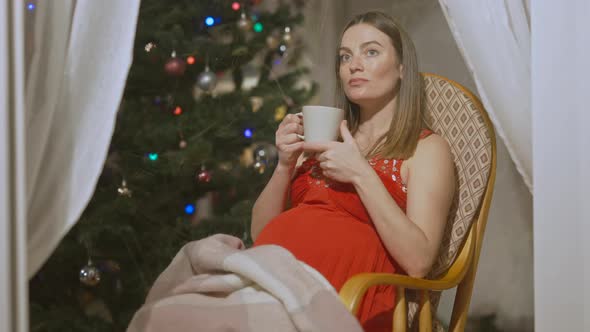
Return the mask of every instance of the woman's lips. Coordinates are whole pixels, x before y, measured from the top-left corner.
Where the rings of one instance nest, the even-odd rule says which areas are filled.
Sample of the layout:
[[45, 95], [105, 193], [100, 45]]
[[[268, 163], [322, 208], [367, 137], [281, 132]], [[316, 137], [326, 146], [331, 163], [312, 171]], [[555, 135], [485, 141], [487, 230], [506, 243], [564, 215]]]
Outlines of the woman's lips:
[[368, 82], [368, 80], [360, 78], [352, 78], [354, 79], [350, 79], [348, 83], [351, 86], [358, 86], [363, 84], [367, 82]]

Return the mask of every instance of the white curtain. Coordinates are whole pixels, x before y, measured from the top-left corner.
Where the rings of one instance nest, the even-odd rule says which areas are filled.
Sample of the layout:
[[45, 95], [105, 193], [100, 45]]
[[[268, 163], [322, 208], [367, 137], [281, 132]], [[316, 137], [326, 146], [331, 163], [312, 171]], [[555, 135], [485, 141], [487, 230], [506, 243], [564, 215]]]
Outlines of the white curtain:
[[34, 11], [28, 13], [27, 58], [25, 98], [26, 164], [28, 275], [32, 276], [42, 265], [68, 230], [74, 225], [91, 197], [104, 162], [114, 127], [116, 114], [122, 95], [127, 75], [132, 59], [132, 50], [140, 0], [60, 0], [37, 2]]
[[0, 295], [0, 331], [23, 332], [28, 331], [28, 287], [26, 265], [25, 173], [24, 138], [24, 28], [24, 9], [20, 0], [0, 0]]
[[590, 23], [588, 19], [590, 4], [589, 0], [572, 0], [565, 3], [554, 1], [533, 1], [531, 10], [532, 16], [532, 93], [535, 190], [534, 191], [534, 239], [535, 301], [535, 331], [590, 331], [589, 307], [590, 303], [590, 288], [588, 284], [590, 277], [590, 247], [587, 240], [590, 235], [590, 141], [588, 95], [590, 71]]
[[532, 170], [532, 146], [530, 89], [530, 42], [531, 36], [528, 3], [524, 0], [438, 0], [441, 6], [453, 35], [477, 86], [479, 95], [495, 126], [497, 133], [504, 142], [511, 157], [529, 190], [533, 193]]

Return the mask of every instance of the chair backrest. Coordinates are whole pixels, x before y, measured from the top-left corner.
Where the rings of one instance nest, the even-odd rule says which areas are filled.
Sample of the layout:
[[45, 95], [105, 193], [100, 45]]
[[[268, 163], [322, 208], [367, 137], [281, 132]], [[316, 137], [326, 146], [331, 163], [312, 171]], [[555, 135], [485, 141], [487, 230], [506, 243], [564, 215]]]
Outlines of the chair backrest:
[[[426, 104], [426, 118], [430, 128], [447, 140], [452, 150], [457, 176], [457, 189], [438, 257], [429, 276], [436, 277], [444, 273], [453, 263], [467, 236], [471, 226], [475, 227], [475, 249], [469, 270], [476, 271], [484, 232], [495, 179], [496, 155], [496, 145], [494, 128], [483, 106], [477, 97], [461, 85], [444, 77], [432, 74], [423, 74], [425, 82]], [[434, 313], [441, 293], [432, 292], [431, 299]], [[465, 296], [468, 304], [471, 296], [472, 284], [467, 291], [457, 295]]]
[[453, 206], [450, 212], [444, 239], [436, 262], [431, 271], [431, 276], [438, 276], [447, 270], [453, 262], [466, 237], [472, 224], [478, 217], [485, 199], [491, 200], [491, 191], [489, 197], [485, 196], [490, 178], [491, 171], [495, 171], [495, 135], [492, 123], [478, 98], [461, 85], [446, 78], [432, 74], [424, 74], [426, 95], [426, 114], [427, 122], [434, 131], [446, 139], [451, 147], [456, 168], [457, 182], [457, 190]]

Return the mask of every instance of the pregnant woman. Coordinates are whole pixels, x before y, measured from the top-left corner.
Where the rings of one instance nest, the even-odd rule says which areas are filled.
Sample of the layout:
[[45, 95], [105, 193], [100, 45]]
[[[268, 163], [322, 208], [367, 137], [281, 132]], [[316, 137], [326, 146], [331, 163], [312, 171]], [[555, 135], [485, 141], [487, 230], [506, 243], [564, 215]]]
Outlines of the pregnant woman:
[[[271, 244], [282, 246], [324, 275], [338, 291], [351, 276], [365, 272], [403, 273], [416, 277], [427, 275], [437, 255], [455, 189], [454, 167], [449, 145], [445, 140], [428, 129], [423, 117], [424, 89], [413, 44], [406, 33], [392, 18], [381, 12], [367, 12], [352, 19], [343, 30], [337, 55], [336, 68], [338, 106], [346, 111], [346, 120], [342, 122], [340, 129], [342, 139], [338, 142], [314, 143], [302, 141], [304, 122], [298, 115], [287, 115], [276, 132], [276, 145], [279, 152], [279, 162], [270, 180], [256, 201], [252, 213], [252, 234], [256, 246]], [[391, 331], [396, 288], [389, 286], [377, 286], [368, 292], [360, 310], [360, 321], [366, 331]]]

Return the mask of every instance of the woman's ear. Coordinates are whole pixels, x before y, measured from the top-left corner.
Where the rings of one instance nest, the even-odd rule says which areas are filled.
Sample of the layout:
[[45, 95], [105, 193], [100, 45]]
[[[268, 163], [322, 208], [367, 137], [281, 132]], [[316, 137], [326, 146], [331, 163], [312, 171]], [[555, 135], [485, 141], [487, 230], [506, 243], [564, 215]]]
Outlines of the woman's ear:
[[404, 71], [404, 69], [403, 64], [401, 64], [399, 65], [400, 79], [403, 79]]

